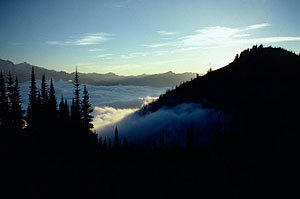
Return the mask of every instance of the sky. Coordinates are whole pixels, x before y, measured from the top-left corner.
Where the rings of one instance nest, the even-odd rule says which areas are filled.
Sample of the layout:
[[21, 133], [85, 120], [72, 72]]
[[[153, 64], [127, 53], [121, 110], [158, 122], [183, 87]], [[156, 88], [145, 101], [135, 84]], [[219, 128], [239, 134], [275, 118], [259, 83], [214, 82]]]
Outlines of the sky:
[[229, 63], [237, 53], [255, 44], [262, 44], [266, 46], [282, 47], [300, 54], [300, 0], [186, 0], [87, 0], [83, 1], [77, 0], [23, 0], [0, 0], [0, 59], [10, 60], [16, 63], [25, 62], [50, 69], [73, 72], [77, 65], [79, 72], [91, 72], [104, 73], [113, 72], [120, 75], [126, 75], [151, 74], [172, 71], [177, 73], [188, 72], [204, 73], [210, 68], [217, 69]]

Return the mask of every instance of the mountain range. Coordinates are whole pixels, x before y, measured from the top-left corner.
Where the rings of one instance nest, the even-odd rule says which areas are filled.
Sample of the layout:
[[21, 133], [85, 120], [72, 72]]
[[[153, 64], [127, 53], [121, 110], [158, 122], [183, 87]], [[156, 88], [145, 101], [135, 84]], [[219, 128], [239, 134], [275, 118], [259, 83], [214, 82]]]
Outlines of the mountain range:
[[[146, 74], [134, 76], [120, 76], [113, 73], [100, 74], [98, 73], [79, 73], [80, 82], [85, 84], [100, 85], [130, 85], [141, 86], [164, 87], [174, 87], [179, 84], [183, 82], [187, 81], [196, 76], [196, 73], [189, 73], [189, 72], [177, 74], [170, 71], [165, 73], [148, 75]], [[74, 79], [74, 73], [69, 73], [61, 71], [50, 70], [42, 67], [34, 66], [25, 62], [24, 63], [16, 64], [10, 61], [0, 59], [0, 71], [3, 71], [5, 78], [10, 70], [13, 76], [17, 76], [20, 82], [30, 81], [32, 67], [34, 67], [36, 79], [41, 79], [42, 75], [45, 74], [47, 80], [51, 78], [55, 81], [62, 80], [66, 81], [70, 81]]]

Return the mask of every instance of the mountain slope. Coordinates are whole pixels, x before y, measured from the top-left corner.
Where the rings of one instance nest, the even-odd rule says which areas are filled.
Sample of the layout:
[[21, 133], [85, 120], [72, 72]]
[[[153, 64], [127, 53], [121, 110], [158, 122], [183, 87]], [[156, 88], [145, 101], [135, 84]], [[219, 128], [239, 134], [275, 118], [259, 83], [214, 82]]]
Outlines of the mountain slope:
[[190, 102], [200, 102], [207, 106], [209, 106], [229, 112], [243, 112], [244, 109], [249, 111], [262, 108], [272, 108], [275, 106], [281, 107], [285, 105], [294, 104], [299, 99], [300, 81], [300, 57], [295, 54], [279, 48], [264, 48], [255, 46], [254, 48], [245, 50], [231, 63], [224, 67], [181, 85], [177, 88], [164, 94], [160, 99], [144, 108], [150, 111], [155, 111], [164, 106], [173, 106], [181, 103]]
[[[164, 87], [174, 87], [182, 82], [189, 80], [197, 75], [194, 73], [187, 73], [177, 74], [170, 72], [165, 73], [149, 75], [127, 76], [120, 76], [113, 73], [100, 74], [96, 73], [79, 73], [81, 83], [96, 85], [130, 85], [141, 86]], [[30, 80], [31, 70], [33, 66], [25, 62], [19, 64], [15, 64], [10, 61], [0, 60], [0, 71], [3, 71], [5, 78], [10, 70], [13, 76], [17, 75], [20, 82], [24, 82]], [[38, 66], [34, 66], [36, 77], [37, 79], [41, 79], [42, 75], [45, 74], [46, 78], [49, 79], [51, 78], [56, 81], [58, 80], [62, 80], [66, 81], [73, 80], [74, 76], [74, 73], [67, 73], [63, 71], [49, 70]]]
[[[266, 48], [254, 46], [252, 49], [243, 51], [233, 62], [226, 66], [215, 71], [210, 72], [189, 82], [185, 83], [161, 96], [158, 100], [145, 107], [140, 111], [140, 115], [145, 115], [162, 110], [166, 107], [174, 107], [181, 104], [190, 103], [201, 103], [204, 108], [208, 108], [225, 113], [232, 118], [231, 123], [227, 128], [223, 127], [223, 135], [219, 133], [219, 138], [223, 144], [218, 144], [219, 150], [229, 150], [228, 154], [239, 154], [239, 156], [251, 156], [264, 159], [276, 156], [291, 159], [300, 152], [300, 145], [299, 147], [300, 135], [299, 117], [300, 109], [300, 56], [280, 48]], [[220, 124], [225, 121], [219, 121]], [[229, 146], [224, 148], [220, 146]]]

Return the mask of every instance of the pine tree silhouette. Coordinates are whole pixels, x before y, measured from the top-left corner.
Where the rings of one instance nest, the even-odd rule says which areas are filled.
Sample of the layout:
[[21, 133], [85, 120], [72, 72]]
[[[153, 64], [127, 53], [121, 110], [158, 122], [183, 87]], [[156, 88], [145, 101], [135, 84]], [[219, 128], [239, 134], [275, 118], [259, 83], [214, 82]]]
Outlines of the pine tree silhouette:
[[39, 108], [40, 112], [40, 116], [44, 118], [41, 125], [45, 126], [46, 124], [49, 120], [49, 109], [48, 104], [49, 106], [48, 97], [48, 87], [45, 79], [45, 75], [43, 73], [42, 78], [40, 93], [40, 106]]
[[35, 75], [34, 71], [34, 67], [32, 67], [31, 82], [29, 96], [29, 100], [27, 112], [27, 125], [28, 129], [32, 129], [36, 128], [35, 126], [37, 122], [36, 121], [38, 116], [37, 97], [37, 93], [38, 93], [36, 85]]
[[77, 66], [76, 69], [74, 83], [74, 98], [72, 102], [72, 119], [73, 125], [80, 126], [81, 126], [82, 113], [81, 110], [80, 92], [80, 87], [78, 74], [77, 70]]
[[108, 146], [108, 150], [111, 151], [112, 147], [112, 142], [110, 137], [109, 139]]
[[119, 139], [117, 126], [116, 125], [115, 132], [115, 142], [114, 145], [115, 143], [114, 147], [116, 151], [117, 150], [119, 149]]
[[65, 105], [64, 103], [65, 112], [67, 120], [69, 120], [70, 115], [69, 110], [69, 106], [66, 98], [65, 101]]
[[14, 93], [14, 87], [13, 83], [14, 84], [11, 73], [9, 72], [11, 71], [9, 71], [7, 79], [7, 103], [8, 107], [6, 115], [7, 119], [7, 126], [9, 129], [9, 131], [11, 131], [13, 126], [13, 122], [14, 116], [11, 110], [12, 109], [12, 105]]
[[89, 97], [88, 92], [85, 85], [84, 84], [83, 99], [81, 105], [82, 103], [82, 109], [81, 107], [82, 113], [82, 123], [83, 127], [85, 130], [89, 130], [93, 128], [93, 124], [91, 123], [93, 118], [94, 117], [90, 114], [93, 112], [93, 108], [92, 110], [91, 105], [89, 102]]
[[15, 83], [13, 89], [13, 93], [11, 101], [11, 109], [10, 111], [13, 116], [14, 116], [12, 120], [12, 126], [15, 132], [20, 132], [24, 126], [23, 115], [25, 111], [22, 108], [22, 100], [20, 96], [20, 90], [18, 82], [18, 78], [16, 76]]
[[107, 140], [105, 136], [103, 143], [103, 151], [107, 151]]
[[11, 106], [14, 90], [14, 85], [13, 85], [14, 83], [12, 77], [11, 72], [9, 71], [7, 79], [8, 80], [7, 83], [7, 93], [8, 103], [9, 109], [10, 109], [12, 105]]
[[101, 135], [99, 139], [98, 146], [99, 150], [102, 151], [103, 149], [103, 144]]
[[68, 121], [69, 117], [69, 111], [67, 102], [66, 98], [65, 101], [62, 95], [61, 98], [61, 100], [59, 104], [59, 118], [62, 123], [64, 123]]
[[6, 114], [8, 110], [8, 104], [6, 92], [6, 88], [2, 71], [0, 71], [0, 126], [1, 132], [4, 132], [4, 130], [7, 126], [7, 119]]
[[41, 90], [41, 105], [42, 105], [44, 110], [47, 108], [45, 108], [48, 104], [48, 91], [47, 84], [45, 78], [45, 74], [42, 75]]
[[49, 105], [48, 103], [49, 111], [50, 121], [52, 122], [56, 120], [57, 116], [57, 103], [56, 99], [55, 92], [52, 79], [51, 79], [50, 83], [49, 96]]

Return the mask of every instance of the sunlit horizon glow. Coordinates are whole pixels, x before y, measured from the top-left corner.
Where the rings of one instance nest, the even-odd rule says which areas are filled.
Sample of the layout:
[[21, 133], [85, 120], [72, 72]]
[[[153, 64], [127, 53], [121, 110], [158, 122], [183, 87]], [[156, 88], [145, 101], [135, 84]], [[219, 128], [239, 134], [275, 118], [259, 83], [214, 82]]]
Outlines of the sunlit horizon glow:
[[60, 71], [73, 72], [76, 65], [80, 72], [115, 73], [121, 75], [132, 75], [161, 73], [171, 71], [178, 73], [189, 72], [204, 73], [209, 68], [217, 69], [231, 62], [236, 54], [253, 45], [258, 45], [282, 47], [300, 54], [300, 33], [299, 18], [300, 2], [289, 0], [285, 1], [275, 0], [231, 0], [222, 2], [214, 0], [193, 0], [186, 2], [178, 0], [168, 0], [164, 1], [128, 0], [102, 1], [91, 0], [82, 2], [75, 2], [70, 0], [45, 2], [31, 0], [25, 1], [0, 1], [1, 10], [0, 15], [0, 59], [10, 60], [16, 63], [27, 62], [31, 64]]

